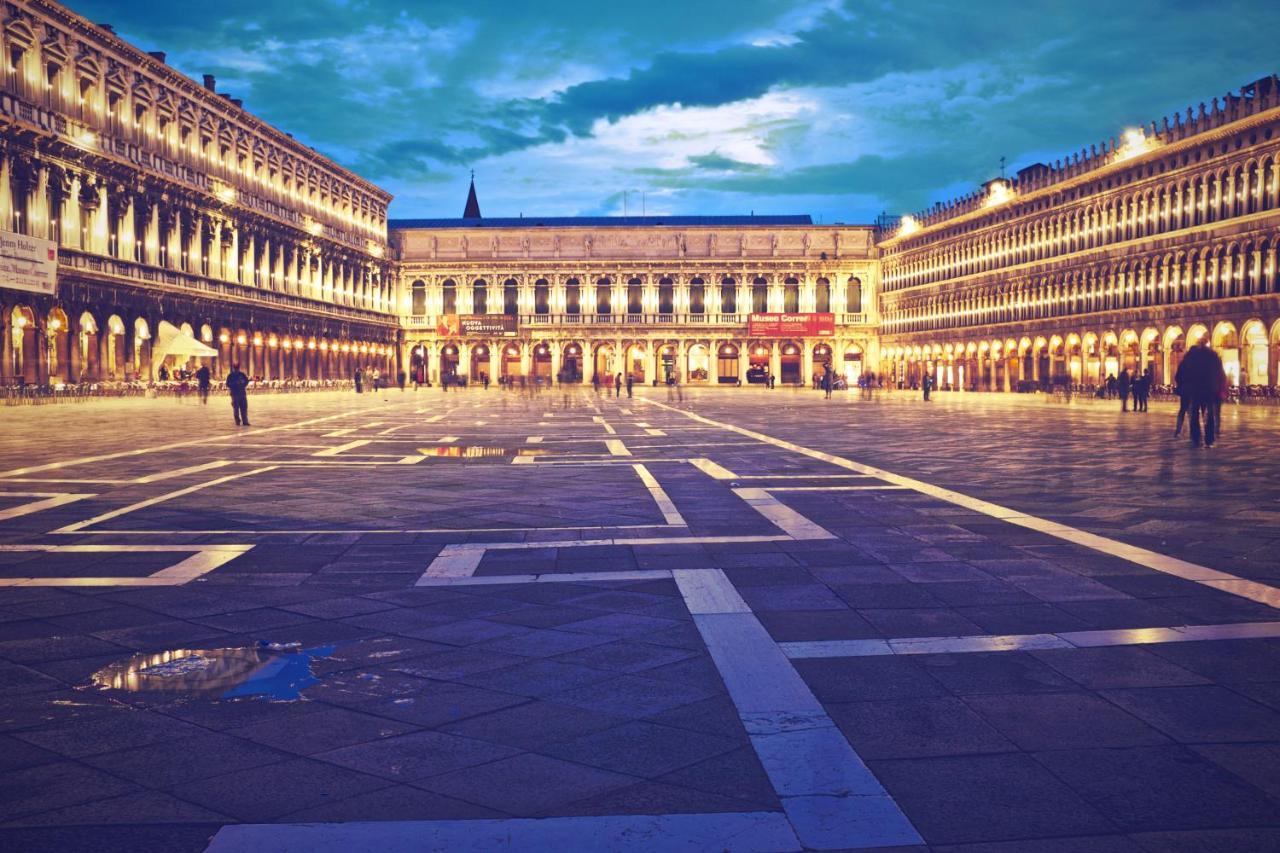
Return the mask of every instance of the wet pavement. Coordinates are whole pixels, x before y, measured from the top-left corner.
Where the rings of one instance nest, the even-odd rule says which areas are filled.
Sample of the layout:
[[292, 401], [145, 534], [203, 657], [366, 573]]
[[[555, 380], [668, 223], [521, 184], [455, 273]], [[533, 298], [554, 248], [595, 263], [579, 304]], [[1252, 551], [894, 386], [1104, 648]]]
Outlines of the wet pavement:
[[222, 406], [140, 400], [0, 411], [0, 848], [20, 850], [254, 850], [344, 847], [474, 849], [878, 849], [953, 851], [1280, 850], [1280, 591], [1280, 409], [1228, 408], [1223, 441], [1208, 453], [1171, 438], [1173, 410], [1123, 415], [1108, 403], [992, 395], [835, 395], [778, 389], [687, 389], [682, 403], [649, 388], [630, 401], [578, 389], [526, 396], [494, 389], [255, 397], [254, 428], [235, 429]]

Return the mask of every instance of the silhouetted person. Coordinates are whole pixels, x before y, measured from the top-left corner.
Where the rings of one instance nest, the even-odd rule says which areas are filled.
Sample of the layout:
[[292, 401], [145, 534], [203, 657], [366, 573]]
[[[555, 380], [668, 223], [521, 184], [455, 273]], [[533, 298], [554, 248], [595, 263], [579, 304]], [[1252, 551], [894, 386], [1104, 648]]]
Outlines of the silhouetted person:
[[1215, 411], [1220, 390], [1225, 384], [1221, 358], [1203, 340], [1186, 351], [1174, 378], [1182, 394], [1190, 400], [1190, 437], [1193, 448], [1201, 445], [1201, 418], [1203, 413], [1203, 441], [1205, 447], [1211, 447], [1217, 436]]
[[1154, 380], [1152, 367], [1148, 366], [1139, 378], [1135, 381], [1133, 390], [1135, 411], [1148, 412], [1148, 402], [1150, 393]]
[[633, 397], [633, 388], [634, 378], [632, 374], [628, 373], [625, 381], [627, 394], [629, 399]]
[[229, 393], [236, 425], [250, 426], [247, 411], [247, 388], [250, 381], [248, 376], [240, 368], [239, 364], [233, 364], [232, 369], [224, 381]]
[[210, 371], [207, 365], [203, 365], [197, 370], [196, 375], [198, 386], [199, 397], [202, 404], [207, 405], [209, 395], [211, 386], [211, 376]]
[[598, 370], [595, 371], [593, 371], [592, 382], [593, 392], [599, 397], [601, 382]]
[[1131, 388], [1131, 379], [1129, 371], [1126, 367], [1121, 372], [1116, 382], [1116, 389], [1122, 402], [1122, 411], [1129, 411], [1128, 405]]
[[922, 378], [921, 384], [923, 399], [925, 401], [930, 401], [930, 394], [932, 383], [931, 377], [926, 373]]
[[359, 394], [363, 393], [363, 373], [361, 369], [357, 368], [354, 374], [355, 393]]
[[1109, 374], [1106, 378], [1104, 388], [1105, 386], [1105, 393], [1108, 398], [1114, 398], [1117, 387], [1117, 381], [1114, 375]]
[[824, 393], [824, 399], [831, 399], [834, 382], [834, 375], [830, 363], [824, 364], [822, 379], [822, 386]]
[[399, 388], [402, 392], [405, 390], [407, 377], [406, 372], [402, 369], [397, 372], [397, 381]]
[[489, 375], [485, 372], [480, 373], [481, 382], [482, 380], [483, 389], [487, 391], [490, 385], [490, 380]]
[[167, 381], [170, 375], [168, 369], [162, 364], [159, 368], [157, 376], [160, 381]]
[[617, 373], [614, 381], [615, 391], [615, 397], [620, 397], [622, 388], [623, 378], [622, 373]]

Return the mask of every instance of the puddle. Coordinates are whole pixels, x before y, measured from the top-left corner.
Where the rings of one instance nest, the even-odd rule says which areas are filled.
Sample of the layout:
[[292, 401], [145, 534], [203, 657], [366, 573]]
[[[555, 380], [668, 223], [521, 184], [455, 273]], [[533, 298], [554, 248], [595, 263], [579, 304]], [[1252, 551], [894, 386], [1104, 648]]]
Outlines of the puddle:
[[278, 644], [233, 648], [194, 650], [183, 649], [141, 654], [104, 668], [93, 675], [93, 683], [101, 688], [140, 693], [175, 693], [219, 699], [255, 696], [277, 701], [300, 699], [302, 690], [320, 681], [311, 671], [311, 660], [330, 656], [335, 649], [333, 645], [303, 650], [299, 646]]
[[545, 449], [527, 448], [506, 448], [487, 446], [468, 446], [450, 445], [437, 447], [419, 448], [421, 454], [432, 457], [469, 458], [498, 457], [525, 456], [538, 456], [545, 455], [549, 452]]

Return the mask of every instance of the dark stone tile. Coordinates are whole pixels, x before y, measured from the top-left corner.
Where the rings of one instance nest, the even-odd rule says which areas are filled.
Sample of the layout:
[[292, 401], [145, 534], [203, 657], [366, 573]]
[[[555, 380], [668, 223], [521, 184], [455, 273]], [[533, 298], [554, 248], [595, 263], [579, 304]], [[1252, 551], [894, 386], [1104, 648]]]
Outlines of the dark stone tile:
[[1031, 603], [1003, 604], [959, 607], [954, 611], [979, 626], [983, 633], [1005, 634], [1050, 633], [1090, 629], [1093, 625], [1078, 617], [1067, 613], [1058, 605], [1035, 601]]
[[1055, 693], [970, 696], [964, 701], [1020, 748], [1027, 751], [1138, 746], [1169, 743], [1164, 735], [1103, 699], [1088, 693], [1059, 692]]
[[771, 783], [753, 749], [747, 746], [672, 772], [661, 777], [656, 781], [744, 800], [743, 810], [780, 810], [779, 801]]
[[432, 682], [416, 694], [387, 699], [361, 707], [367, 713], [424, 727], [433, 728], [527, 702], [527, 697], [487, 690], [467, 685]]
[[186, 737], [202, 732], [198, 727], [156, 713], [119, 708], [114, 713], [63, 725], [19, 731], [13, 735], [17, 738], [68, 757], [78, 757], [144, 746], [155, 742]]
[[1106, 834], [1115, 832], [1114, 824], [1028, 756], [1018, 754], [871, 761], [871, 768], [929, 845], [951, 843], [1006, 840], [1058, 836]]
[[1273, 640], [1219, 640], [1215, 641], [1161, 644], [1152, 648], [1152, 653], [1181, 667], [1221, 684], [1252, 682], [1280, 682], [1280, 644]]
[[946, 689], [922, 668], [919, 661], [910, 657], [876, 656], [876, 657], [794, 660], [793, 665], [817, 697], [825, 702], [853, 702], [869, 700], [920, 698], [946, 695]]
[[953, 610], [941, 608], [914, 609], [904, 608], [900, 609], [858, 609], [858, 614], [879, 631], [882, 636], [891, 638], [953, 636], [968, 636], [984, 633], [980, 627]]
[[412, 730], [413, 726], [376, 716], [341, 708], [330, 708], [305, 716], [299, 720], [288, 717], [261, 722], [247, 726], [228, 730], [228, 734], [298, 755], [309, 755], [376, 739], [392, 737]]
[[626, 718], [547, 701], [535, 700], [443, 726], [441, 730], [448, 733], [532, 751], [543, 751], [548, 745], [576, 738], [622, 724]]
[[138, 786], [97, 770], [76, 763], [61, 761], [7, 772], [0, 776], [0, 821], [7, 821], [71, 805], [125, 794], [138, 791]]
[[280, 817], [281, 822], [300, 823], [364, 821], [406, 821], [488, 819], [507, 817], [505, 813], [427, 791], [408, 785], [394, 785], [304, 808]]
[[193, 780], [283, 761], [294, 756], [275, 749], [219, 733], [203, 732], [190, 737], [163, 741], [149, 745], [90, 756], [83, 759], [85, 763], [112, 774], [149, 787], [167, 787]]
[[401, 782], [413, 781], [513, 756], [518, 750], [481, 741], [438, 732], [418, 732], [347, 747], [318, 754], [316, 759], [366, 774]]
[[879, 638], [883, 634], [855, 611], [844, 609], [837, 611], [791, 611], [785, 610], [757, 612], [757, 617], [776, 642]]
[[636, 718], [645, 717], [708, 698], [716, 693], [713, 689], [635, 675], [625, 675], [619, 677], [555, 694], [551, 698], [557, 702], [609, 714]]
[[904, 699], [834, 704], [827, 706], [828, 712], [862, 759], [909, 758], [1016, 751], [1014, 745], [958, 698], [943, 696], [934, 698]]
[[1227, 689], [1216, 685], [1199, 686], [1117, 689], [1101, 691], [1106, 698], [1180, 742], [1193, 743], [1267, 741], [1280, 740], [1280, 714]]
[[1244, 851], [1271, 851], [1280, 850], [1280, 827], [1271, 826], [1238, 829], [1175, 831], [1161, 831], [1131, 834], [1131, 837], [1145, 853], [1240, 853]]
[[306, 758], [296, 758], [284, 762], [247, 769], [186, 783], [170, 788], [169, 792], [180, 798], [241, 821], [256, 823], [271, 821], [298, 810], [344, 799], [353, 795], [384, 787], [390, 784], [383, 779]]
[[1276, 772], [1280, 764], [1280, 744], [1214, 744], [1192, 747], [1194, 752], [1250, 783], [1280, 803], [1280, 775]]
[[1121, 749], [1084, 749], [1039, 753], [1035, 758], [1126, 831], [1139, 831], [1269, 825], [1280, 819], [1280, 804], [1182, 746], [1164, 746]]
[[94, 825], [0, 829], [0, 849], [21, 851], [25, 853], [64, 853], [68, 851], [91, 850], [95, 853], [203, 853], [217, 828], [216, 824], [195, 824], [191, 825], [124, 826]]
[[956, 695], [1041, 692], [1075, 688], [1072, 682], [1054, 670], [1023, 652], [921, 655], [921, 668]]
[[96, 827], [113, 824], [144, 825], [167, 824], [209, 824], [214, 826], [228, 822], [227, 817], [158, 791], [140, 791], [125, 795], [76, 804], [16, 820], [13, 825], [44, 825], [57, 826], [88, 825]]
[[905, 583], [869, 584], [834, 584], [830, 587], [851, 608], [858, 610], [892, 608], [924, 608], [944, 606], [943, 602], [932, 593], [932, 585]]
[[588, 685], [617, 677], [614, 673], [547, 660], [534, 660], [503, 669], [481, 672], [462, 676], [458, 680], [468, 684], [490, 690], [532, 697], [542, 697], [576, 687]]
[[835, 611], [849, 609], [847, 605], [827, 587], [821, 584], [805, 583], [807, 584], [743, 586], [739, 591], [753, 611], [781, 610], [786, 611]]
[[530, 817], [539, 815], [576, 801], [636, 784], [636, 778], [554, 758], [526, 753], [487, 764], [437, 776], [415, 783], [419, 787], [518, 816]]
[[628, 673], [636, 673], [688, 659], [696, 655], [692, 651], [628, 641], [615, 641], [559, 655], [554, 659], [558, 662]]
[[1162, 659], [1147, 648], [1139, 646], [1116, 646], [1078, 649], [1057, 649], [1032, 652], [1032, 656], [1089, 689], [1100, 689], [1120, 687], [1156, 687], [1194, 685], [1208, 683], [1204, 678]]
[[552, 756], [624, 774], [645, 778], [653, 778], [737, 748], [742, 744], [739, 740], [639, 721], [634, 721], [623, 725], [550, 746], [545, 751]]
[[578, 801], [548, 812], [546, 816], [567, 815], [602, 816], [628, 814], [642, 815], [657, 814], [698, 814], [742, 811], [742, 800], [713, 793], [656, 782], [642, 782], [635, 785]]

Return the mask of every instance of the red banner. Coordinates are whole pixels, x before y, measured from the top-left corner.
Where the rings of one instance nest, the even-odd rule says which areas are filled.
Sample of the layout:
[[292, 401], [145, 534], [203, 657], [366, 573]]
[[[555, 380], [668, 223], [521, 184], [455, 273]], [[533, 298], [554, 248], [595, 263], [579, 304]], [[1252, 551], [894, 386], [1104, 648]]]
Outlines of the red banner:
[[825, 337], [834, 336], [834, 313], [751, 313], [748, 319], [748, 335], [752, 337]]
[[517, 317], [504, 314], [498, 315], [441, 315], [437, 325], [437, 334], [446, 337], [492, 336], [514, 337], [518, 331]]

